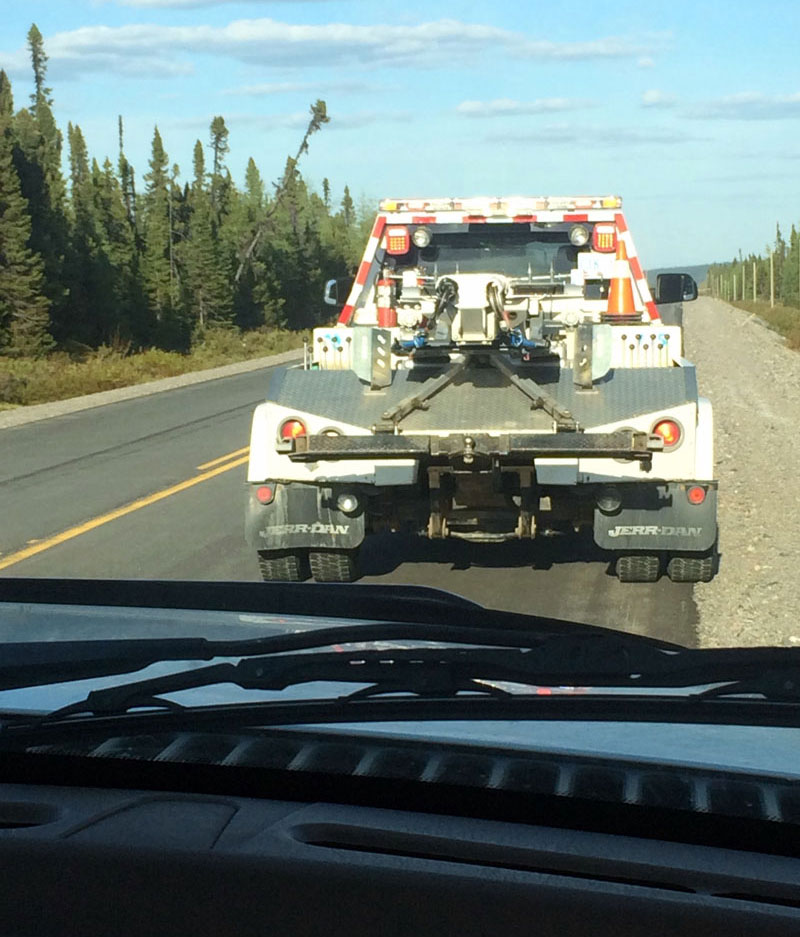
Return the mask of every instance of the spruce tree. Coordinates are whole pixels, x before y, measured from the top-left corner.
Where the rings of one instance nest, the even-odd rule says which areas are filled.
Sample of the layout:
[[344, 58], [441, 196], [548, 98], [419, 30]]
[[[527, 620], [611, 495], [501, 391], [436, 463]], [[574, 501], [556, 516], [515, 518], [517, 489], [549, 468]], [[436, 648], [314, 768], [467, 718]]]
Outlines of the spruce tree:
[[776, 233], [774, 249], [774, 273], [776, 288], [776, 297], [780, 292], [780, 288], [783, 278], [783, 269], [787, 254], [787, 246], [782, 234], [779, 224], [776, 223]]
[[222, 116], [215, 116], [210, 125], [210, 144], [213, 155], [213, 159], [210, 186], [210, 196], [212, 208], [219, 214], [225, 210], [225, 196], [229, 190], [226, 186], [223, 173], [225, 157], [229, 151], [229, 145], [228, 141], [229, 133]]
[[48, 59], [44, 49], [43, 38], [36, 24], [32, 24], [27, 35], [27, 40], [33, 66], [35, 91], [30, 97], [34, 108], [41, 102], [46, 101], [52, 105], [50, 98], [51, 90], [45, 86], [46, 78], [46, 67]]
[[90, 169], [88, 150], [80, 126], [68, 124], [71, 207], [71, 232], [65, 276], [69, 291], [69, 313], [70, 339], [94, 347], [114, 341], [120, 334], [120, 320], [119, 297], [115, 287], [119, 275], [112, 264], [108, 240], [99, 216], [99, 206], [96, 191], [101, 173], [95, 159]]
[[13, 160], [14, 143], [12, 126], [13, 104], [11, 86], [5, 71], [0, 71], [0, 354], [40, 354], [53, 343], [48, 333], [49, 317], [49, 302], [43, 291], [43, 265], [41, 257], [30, 249], [31, 220], [26, 200], [22, 197], [20, 182]]
[[799, 275], [798, 265], [800, 261], [800, 237], [793, 223], [791, 230], [789, 241], [781, 273], [781, 278], [779, 290], [780, 299], [783, 304], [795, 307], [800, 306]]
[[349, 187], [345, 185], [342, 203], [342, 214], [345, 227], [348, 228], [352, 227], [356, 220], [356, 216], [354, 203], [350, 194]]
[[263, 244], [262, 256], [268, 267], [272, 269], [277, 288], [277, 299], [282, 306], [282, 318], [289, 328], [305, 328], [319, 320], [323, 285], [322, 276], [318, 264], [318, 234], [313, 225], [307, 188], [297, 169], [296, 160], [288, 158], [284, 175], [285, 186], [283, 198], [273, 216], [273, 224], [269, 239]]
[[130, 340], [137, 347], [147, 343], [152, 327], [148, 314], [147, 301], [141, 281], [135, 231], [130, 223], [128, 209], [121, 185], [110, 161], [107, 157], [101, 169], [95, 160], [92, 166], [92, 182], [95, 218], [103, 253], [112, 271], [110, 293], [110, 301], [113, 314], [109, 320], [110, 331], [106, 340], [123, 345]]
[[347, 272], [353, 273], [360, 257], [364, 239], [362, 232], [362, 227], [359, 223], [355, 206], [348, 187], [345, 185], [340, 211], [336, 213], [331, 220], [333, 235], [332, 251], [334, 256], [344, 267], [346, 272], [336, 275], [345, 276]]
[[40, 31], [34, 24], [27, 35], [34, 74], [35, 89], [30, 110], [24, 109], [17, 114], [14, 121], [15, 136], [14, 163], [18, 173], [23, 197], [27, 200], [31, 219], [30, 247], [41, 256], [44, 264], [44, 291], [51, 302], [51, 330], [57, 341], [66, 338], [69, 332], [67, 317], [67, 293], [63, 280], [68, 234], [66, 207], [66, 189], [61, 166], [62, 137], [53, 117], [51, 93], [46, 84], [46, 56]]
[[246, 202], [248, 209], [248, 213], [252, 222], [260, 221], [260, 215], [263, 209], [265, 196], [263, 180], [254, 159], [250, 157], [247, 164], [245, 176], [245, 186]]
[[172, 345], [175, 337], [169, 334], [168, 324], [174, 308], [174, 270], [172, 264], [171, 195], [170, 189], [171, 183], [168, 172], [169, 161], [160, 133], [155, 127], [149, 164], [150, 170], [145, 176], [143, 231], [144, 250], [142, 260], [142, 276], [151, 311], [161, 333], [158, 339]]
[[[247, 267], [238, 280], [233, 280], [233, 310], [235, 324], [243, 329], [251, 329], [274, 323], [273, 307], [269, 297], [274, 293], [274, 283], [270, 283], [268, 271], [260, 252], [254, 252]], [[265, 217], [266, 205], [264, 183], [254, 159], [250, 157], [246, 166], [244, 192], [237, 195], [232, 204], [232, 210], [222, 230], [234, 264], [243, 246], [251, 241]]]
[[99, 343], [92, 319], [96, 313], [95, 304], [97, 285], [93, 282], [94, 244], [94, 233], [92, 229], [92, 197], [87, 148], [80, 128], [69, 123], [67, 132], [70, 172], [71, 235], [68, 246], [64, 280], [68, 293], [68, 335], [61, 336], [72, 341], [95, 346]]
[[232, 308], [231, 286], [229, 276], [230, 262], [226, 263], [212, 209], [210, 193], [206, 183], [205, 161], [201, 142], [197, 140], [193, 155], [194, 176], [189, 195], [189, 206], [191, 211], [188, 237], [181, 247], [186, 269], [185, 293], [189, 318], [201, 330], [209, 325], [226, 325], [230, 323]]
[[129, 224], [134, 228], [135, 222], [135, 208], [136, 204], [135, 175], [133, 168], [128, 161], [124, 151], [124, 132], [122, 116], [118, 115], [118, 137], [119, 141], [118, 166], [119, 182]]

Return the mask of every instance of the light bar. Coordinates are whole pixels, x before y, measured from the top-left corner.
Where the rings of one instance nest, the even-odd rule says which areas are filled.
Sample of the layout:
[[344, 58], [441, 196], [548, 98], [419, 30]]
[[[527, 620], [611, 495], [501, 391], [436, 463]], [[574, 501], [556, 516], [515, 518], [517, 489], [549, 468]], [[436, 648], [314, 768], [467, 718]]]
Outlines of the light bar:
[[382, 199], [379, 204], [379, 210], [385, 212], [398, 212], [419, 211], [423, 212], [460, 211], [469, 214], [484, 216], [499, 215], [511, 217], [534, 213], [538, 211], [566, 211], [608, 209], [620, 209], [623, 203], [620, 196], [554, 196], [546, 197], [516, 196], [507, 198], [487, 197], [419, 199]]

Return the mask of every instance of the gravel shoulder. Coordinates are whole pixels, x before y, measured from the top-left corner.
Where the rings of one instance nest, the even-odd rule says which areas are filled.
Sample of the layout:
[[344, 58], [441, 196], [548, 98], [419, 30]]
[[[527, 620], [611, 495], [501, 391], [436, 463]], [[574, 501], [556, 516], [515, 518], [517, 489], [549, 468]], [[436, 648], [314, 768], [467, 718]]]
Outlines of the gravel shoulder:
[[715, 462], [720, 486], [719, 509], [721, 562], [719, 575], [710, 583], [695, 586], [695, 599], [699, 610], [699, 646], [784, 645], [800, 644], [800, 477], [798, 429], [800, 418], [800, 354], [785, 347], [783, 340], [756, 317], [718, 300], [703, 296], [685, 307], [685, 356], [696, 364], [701, 394], [712, 401], [715, 419]]

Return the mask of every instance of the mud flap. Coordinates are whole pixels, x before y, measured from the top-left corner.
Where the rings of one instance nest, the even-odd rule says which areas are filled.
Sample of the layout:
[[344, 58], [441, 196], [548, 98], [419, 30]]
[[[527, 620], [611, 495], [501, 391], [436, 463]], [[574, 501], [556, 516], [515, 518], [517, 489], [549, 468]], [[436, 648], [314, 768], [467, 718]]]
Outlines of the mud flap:
[[[639, 485], [617, 486], [622, 498], [622, 506], [615, 514], [607, 514], [596, 508], [594, 514], [594, 539], [599, 547], [618, 552], [638, 551], [705, 552], [713, 547], [717, 538], [717, 489], [707, 483], [680, 482], [657, 485]], [[706, 488], [706, 496], [702, 504], [691, 504], [686, 491], [696, 485]]]
[[259, 550], [324, 548], [349, 549], [359, 546], [364, 539], [365, 521], [363, 509], [353, 516], [345, 514], [323, 499], [322, 491], [314, 485], [293, 484], [287, 485], [275, 484], [275, 497], [269, 505], [262, 505], [255, 497], [256, 485], [248, 485], [245, 527], [245, 536], [248, 543]]

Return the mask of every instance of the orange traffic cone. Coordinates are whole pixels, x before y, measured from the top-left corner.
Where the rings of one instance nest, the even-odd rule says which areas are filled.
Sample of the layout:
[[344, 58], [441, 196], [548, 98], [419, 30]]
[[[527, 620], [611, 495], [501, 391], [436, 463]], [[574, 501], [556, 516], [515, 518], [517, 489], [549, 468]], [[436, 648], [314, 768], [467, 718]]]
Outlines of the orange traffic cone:
[[624, 241], [618, 237], [616, 254], [609, 288], [607, 313], [608, 317], [630, 317], [636, 315], [631, 273]]

